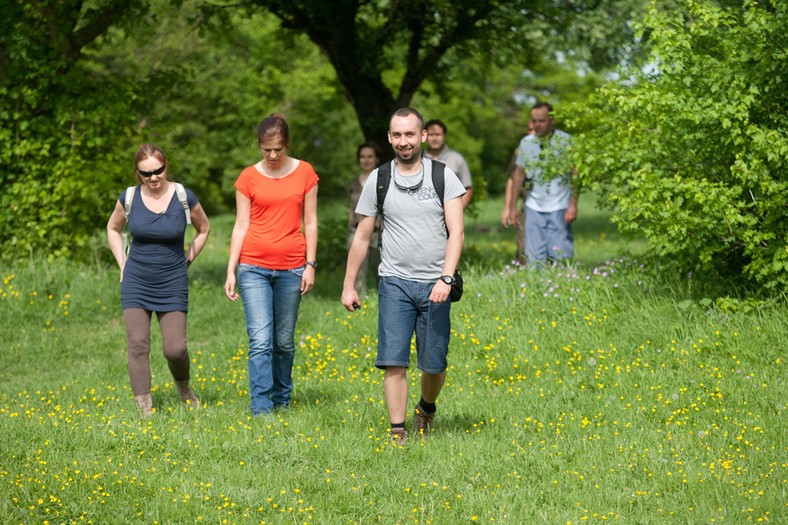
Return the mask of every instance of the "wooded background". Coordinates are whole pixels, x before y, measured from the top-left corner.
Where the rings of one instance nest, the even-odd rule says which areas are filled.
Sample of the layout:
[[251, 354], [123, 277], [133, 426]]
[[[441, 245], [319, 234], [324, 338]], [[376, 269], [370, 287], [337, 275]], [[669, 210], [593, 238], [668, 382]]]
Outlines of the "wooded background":
[[542, 99], [554, 103], [560, 127], [574, 134], [582, 185], [603, 196], [621, 230], [648, 237], [654, 252], [689, 270], [704, 270], [714, 278], [730, 278], [754, 290], [782, 293], [788, 283], [788, 252], [785, 195], [788, 25], [784, 1], [672, 0], [649, 3], [637, 0], [446, 1], [410, 0], [264, 1], [146, 0], [6, 0], [0, 28], [0, 256], [5, 261], [39, 256], [81, 259], [101, 255], [99, 235], [120, 191], [133, 182], [133, 153], [142, 142], [155, 141], [169, 154], [172, 175], [195, 190], [209, 214], [233, 211], [233, 182], [242, 168], [258, 160], [255, 125], [272, 111], [285, 115], [291, 126], [291, 154], [311, 162], [321, 177], [321, 199], [344, 196], [348, 181], [357, 173], [355, 147], [367, 139], [385, 143], [388, 115], [407, 104], [448, 124], [448, 144], [465, 155], [473, 172], [477, 199], [503, 191], [510, 156], [526, 127], [529, 106]]

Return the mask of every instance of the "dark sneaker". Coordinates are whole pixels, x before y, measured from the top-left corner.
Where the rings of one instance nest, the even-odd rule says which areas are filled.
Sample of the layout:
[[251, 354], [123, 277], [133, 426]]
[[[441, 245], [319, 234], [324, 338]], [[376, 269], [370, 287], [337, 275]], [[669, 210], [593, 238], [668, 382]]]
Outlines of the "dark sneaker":
[[427, 414], [423, 409], [420, 403], [415, 407], [413, 426], [413, 431], [416, 436], [426, 436], [430, 434], [433, 424], [435, 413]]
[[407, 441], [408, 437], [407, 432], [404, 428], [396, 428], [394, 429], [390, 429], [389, 436], [389, 443], [393, 445], [399, 446], [403, 446]]

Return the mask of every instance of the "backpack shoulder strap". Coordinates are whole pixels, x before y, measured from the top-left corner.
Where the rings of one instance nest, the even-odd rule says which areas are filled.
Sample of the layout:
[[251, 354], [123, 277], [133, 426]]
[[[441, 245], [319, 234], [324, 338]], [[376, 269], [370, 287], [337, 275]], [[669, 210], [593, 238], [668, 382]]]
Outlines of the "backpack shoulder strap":
[[391, 162], [386, 162], [378, 167], [376, 191], [376, 205], [378, 216], [382, 217], [383, 213], [383, 206], [391, 178]]
[[[378, 169], [376, 185], [376, 207], [379, 219], [383, 222], [383, 206], [390, 183], [391, 177], [391, 162], [386, 162], [377, 168]], [[382, 250], [382, 232], [380, 232], [378, 239], [378, 250]]]
[[189, 206], [186, 192], [184, 186], [180, 183], [175, 183], [176, 193], [179, 200], [184, 211], [185, 216], [187, 225], [191, 224], [190, 210]]
[[[445, 178], [444, 176], [445, 170], [445, 164], [438, 161], [432, 160], [432, 179], [434, 188], [440, 202], [441, 208], [444, 208]], [[449, 235], [448, 228], [444, 223], [447, 239]]]
[[124, 211], [126, 222], [128, 223], [130, 213], [133, 201], [134, 194], [136, 190], [136, 186], [131, 186], [126, 189], [124, 197]]
[[444, 203], [445, 181], [444, 173], [445, 164], [435, 160], [431, 160], [432, 166], [432, 177], [433, 185], [441, 206], [443, 209]]
[[129, 238], [128, 223], [134, 195], [137, 186], [131, 186], [126, 189], [124, 196], [124, 213], [126, 221], [121, 232], [122, 250], [124, 257], [128, 257], [131, 242]]

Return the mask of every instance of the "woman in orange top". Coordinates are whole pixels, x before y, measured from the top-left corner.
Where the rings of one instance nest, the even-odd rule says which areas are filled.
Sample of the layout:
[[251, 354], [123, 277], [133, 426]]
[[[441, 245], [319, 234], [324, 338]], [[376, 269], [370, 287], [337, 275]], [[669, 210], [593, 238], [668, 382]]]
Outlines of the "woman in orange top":
[[294, 338], [300, 298], [313, 289], [316, 265], [315, 259], [318, 233], [317, 214], [318, 177], [310, 163], [288, 156], [289, 128], [282, 116], [272, 115], [263, 120], [258, 127], [258, 141], [263, 157], [261, 161], [243, 170], [236, 181], [236, 219], [232, 234], [225, 286], [226, 294], [231, 301], [237, 301], [235, 269], [238, 265], [238, 284], [244, 307], [250, 344], [248, 362], [251, 401], [250, 408], [255, 417], [289, 405], [292, 391], [292, 369], [295, 350]]

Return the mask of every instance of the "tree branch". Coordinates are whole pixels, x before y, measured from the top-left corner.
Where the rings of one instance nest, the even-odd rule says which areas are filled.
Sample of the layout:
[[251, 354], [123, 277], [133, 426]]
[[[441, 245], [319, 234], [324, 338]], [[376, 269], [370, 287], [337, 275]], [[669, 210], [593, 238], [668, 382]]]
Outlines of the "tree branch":
[[71, 39], [73, 43], [73, 47], [79, 52], [82, 48], [91, 43], [102, 34], [122, 16], [137, 4], [138, 0], [113, 0], [111, 3], [105, 6], [92, 16], [92, 20], [75, 31]]
[[437, 66], [448, 50], [460, 44], [474, 39], [476, 24], [490, 16], [498, 6], [495, 2], [484, 3], [475, 11], [469, 13], [458, 9], [460, 13], [453, 28], [442, 37], [439, 44], [432, 46], [426, 46], [422, 54], [422, 60], [418, 59], [422, 43], [422, 37], [427, 25], [423, 22], [417, 30], [413, 27], [408, 53], [408, 67], [403, 79], [397, 99], [401, 101], [409, 100], [418, 88]]

